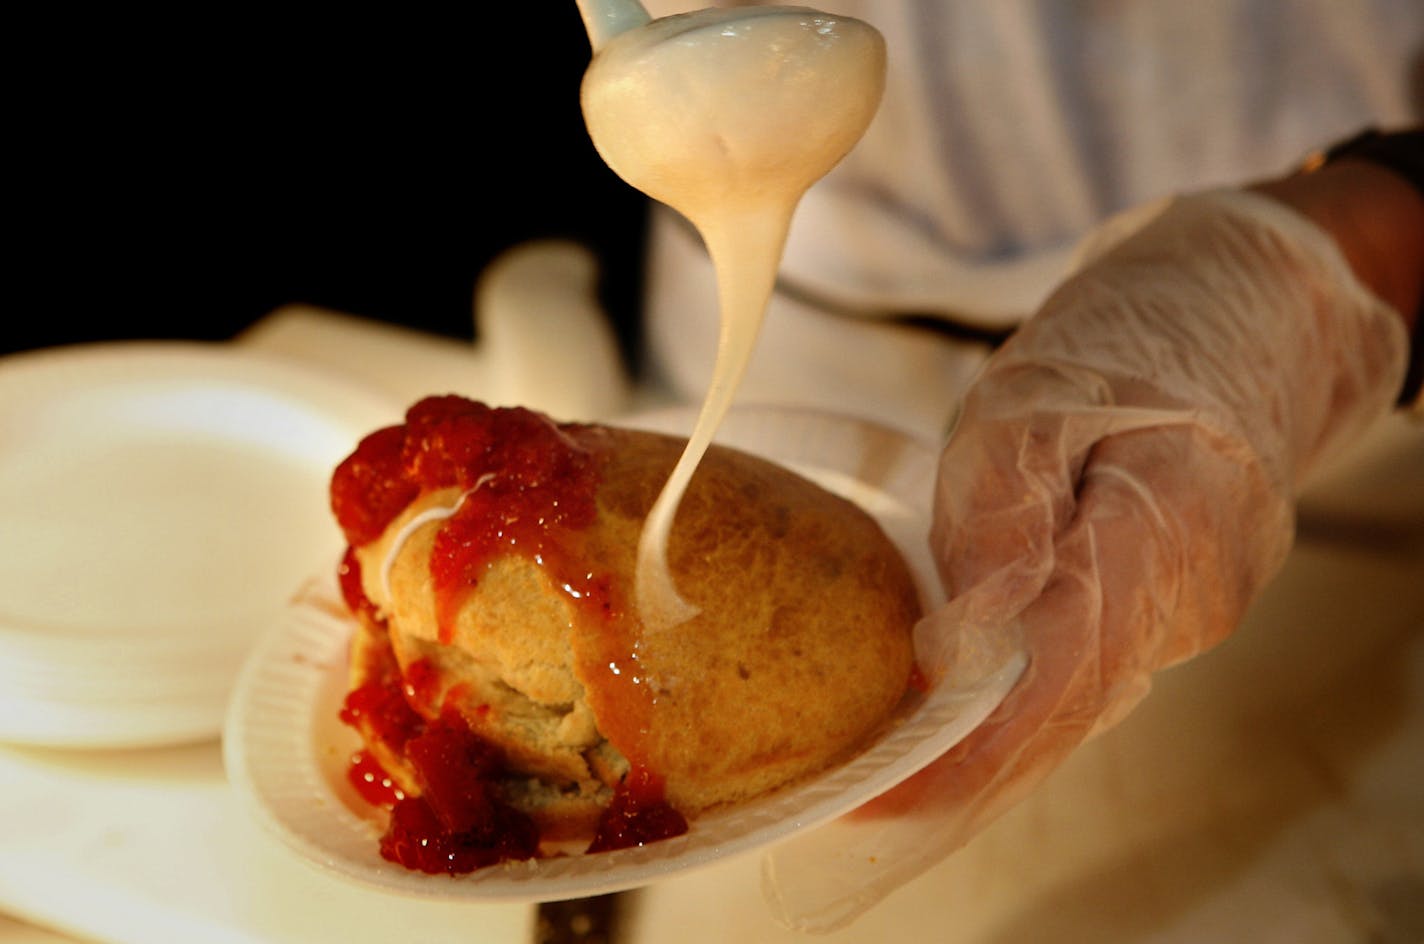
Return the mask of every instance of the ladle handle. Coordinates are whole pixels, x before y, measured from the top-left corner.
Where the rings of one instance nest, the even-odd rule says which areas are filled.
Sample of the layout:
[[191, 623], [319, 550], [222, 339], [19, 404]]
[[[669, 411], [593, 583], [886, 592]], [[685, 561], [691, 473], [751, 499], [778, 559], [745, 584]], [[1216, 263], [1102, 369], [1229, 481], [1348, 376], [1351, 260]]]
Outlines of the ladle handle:
[[593, 50], [596, 54], [608, 40], [621, 33], [651, 23], [651, 16], [638, 0], [576, 0]]

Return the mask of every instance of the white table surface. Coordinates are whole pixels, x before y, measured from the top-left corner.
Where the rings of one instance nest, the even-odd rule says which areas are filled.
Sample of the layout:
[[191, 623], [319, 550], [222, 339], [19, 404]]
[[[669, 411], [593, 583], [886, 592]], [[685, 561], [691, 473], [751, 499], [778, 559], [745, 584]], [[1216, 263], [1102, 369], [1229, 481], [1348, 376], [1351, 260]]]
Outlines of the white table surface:
[[[1161, 675], [1151, 696], [1124, 724], [1081, 749], [1045, 786], [958, 853], [828, 942], [928, 940], [952, 942], [1424, 941], [1424, 432], [1401, 421], [1384, 428], [1365, 456], [1314, 488], [1305, 505], [1301, 538], [1282, 573], [1236, 635], [1214, 653]], [[218, 742], [133, 751], [73, 751], [0, 746], [0, 943], [11, 944], [85, 940], [115, 942], [532, 941], [533, 908], [410, 901], [346, 884], [299, 862], [246, 820], [223, 776]], [[403, 404], [429, 392], [454, 390], [495, 400], [511, 397], [566, 417], [569, 411], [487, 368], [493, 353], [314, 310], [289, 309], [277, 313], [235, 341], [341, 374]], [[803, 941], [775, 925], [761, 904], [757, 858], [750, 855], [632, 894], [627, 941]], [[603, 393], [579, 392], [590, 416], [615, 414], [632, 403], [626, 392], [594, 375], [583, 380]]]

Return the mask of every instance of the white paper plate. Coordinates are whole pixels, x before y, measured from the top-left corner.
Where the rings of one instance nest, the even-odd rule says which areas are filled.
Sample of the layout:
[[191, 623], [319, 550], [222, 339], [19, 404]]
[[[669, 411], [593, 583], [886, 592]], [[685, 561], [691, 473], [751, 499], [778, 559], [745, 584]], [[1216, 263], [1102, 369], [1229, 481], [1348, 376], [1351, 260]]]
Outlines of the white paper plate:
[[0, 686], [7, 692], [0, 716], [0, 740], [66, 746], [128, 746], [216, 736], [240, 663], [318, 555], [339, 553], [340, 541], [324, 497], [330, 473], [363, 434], [400, 419], [400, 407], [330, 376], [223, 344], [125, 342], [55, 348], [0, 359], [0, 514], [5, 540], [0, 550]]
[[[1022, 671], [1023, 659], [1013, 658], [972, 686], [953, 691], [936, 689], [885, 736], [852, 761], [819, 777], [763, 799], [695, 818], [687, 835], [633, 849], [504, 864], [455, 877], [425, 875], [382, 860], [377, 847], [383, 823], [345, 781], [346, 764], [359, 742], [336, 718], [346, 686], [346, 648], [352, 625], [342, 614], [332, 577], [313, 578], [256, 650], [238, 682], [226, 724], [224, 750], [229, 779], [263, 825], [309, 862], [350, 879], [407, 895], [476, 900], [552, 900], [628, 889], [781, 840], [842, 814], [905, 779], [962, 739], [999, 703]], [[850, 419], [801, 411], [742, 409], [730, 417], [719, 440], [782, 462], [868, 508], [907, 554], [930, 606], [940, 598], [924, 547], [935, 461], [934, 451], [895, 432]], [[689, 416], [680, 411], [634, 418], [625, 425], [684, 432]]]

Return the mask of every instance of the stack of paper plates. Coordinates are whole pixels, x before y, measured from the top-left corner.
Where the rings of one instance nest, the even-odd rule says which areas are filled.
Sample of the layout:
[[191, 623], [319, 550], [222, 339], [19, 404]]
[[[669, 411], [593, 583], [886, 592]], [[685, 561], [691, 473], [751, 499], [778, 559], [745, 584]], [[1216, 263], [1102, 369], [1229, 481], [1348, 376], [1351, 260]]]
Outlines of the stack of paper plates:
[[224, 345], [125, 343], [52, 349], [0, 359], [0, 741], [69, 746], [133, 746], [217, 736], [232, 683], [245, 654], [316, 560], [338, 561], [342, 542], [328, 510], [326, 488], [332, 469], [370, 430], [400, 420], [400, 407], [322, 373]]

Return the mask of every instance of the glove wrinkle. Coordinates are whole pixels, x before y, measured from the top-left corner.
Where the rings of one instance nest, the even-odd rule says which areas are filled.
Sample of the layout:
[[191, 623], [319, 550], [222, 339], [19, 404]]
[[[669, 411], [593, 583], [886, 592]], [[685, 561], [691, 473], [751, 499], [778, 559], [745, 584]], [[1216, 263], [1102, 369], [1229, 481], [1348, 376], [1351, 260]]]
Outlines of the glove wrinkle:
[[851, 815], [773, 851], [765, 869], [768, 895], [784, 922], [821, 931], [842, 925], [961, 846], [1041, 782], [1082, 742], [1122, 721], [1148, 692], [1153, 673], [1210, 649], [1231, 634], [1258, 593], [1283, 565], [1294, 536], [1294, 496], [1315, 466], [1390, 410], [1403, 377], [1407, 341], [1400, 317], [1362, 287], [1329, 237], [1306, 218], [1259, 194], [1221, 190], [1175, 200], [1150, 215], [1106, 224], [1076, 272], [988, 362], [965, 399], [940, 462], [929, 540], [949, 601], [921, 622], [916, 635], [944, 668], [931, 682], [951, 685], [981, 669], [985, 653], [1021, 646], [1029, 666], [997, 710], [959, 744], [904, 784]]

